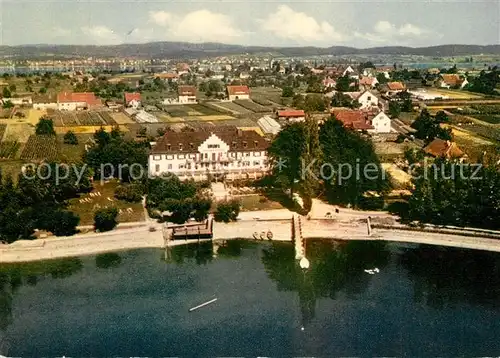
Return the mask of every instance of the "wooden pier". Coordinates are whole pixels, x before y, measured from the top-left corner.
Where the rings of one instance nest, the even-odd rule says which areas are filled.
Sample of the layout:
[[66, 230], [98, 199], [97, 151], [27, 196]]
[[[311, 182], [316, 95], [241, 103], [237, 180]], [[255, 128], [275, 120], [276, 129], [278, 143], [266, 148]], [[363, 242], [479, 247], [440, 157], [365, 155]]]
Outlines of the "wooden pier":
[[301, 217], [298, 215], [293, 215], [292, 224], [293, 234], [293, 238], [295, 247], [296, 259], [299, 260], [303, 259], [305, 256], [305, 242], [303, 237], [302, 228]]

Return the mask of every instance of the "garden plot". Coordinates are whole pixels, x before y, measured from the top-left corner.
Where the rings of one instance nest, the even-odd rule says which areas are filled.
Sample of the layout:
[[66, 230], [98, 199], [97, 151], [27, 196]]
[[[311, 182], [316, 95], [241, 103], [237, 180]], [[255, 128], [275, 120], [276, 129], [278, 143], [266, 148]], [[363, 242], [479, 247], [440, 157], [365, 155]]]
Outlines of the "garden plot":
[[16, 155], [19, 150], [21, 146], [21, 144], [17, 142], [4, 141], [0, 143], [0, 159], [15, 159]]
[[257, 113], [263, 113], [272, 111], [272, 108], [266, 107], [250, 100], [235, 100], [234, 103], [251, 111]]
[[7, 125], [3, 124], [0, 124], [0, 142], [2, 141], [4, 134], [6, 130]]
[[218, 108], [228, 111], [235, 115], [245, 114], [249, 114], [253, 113], [253, 112], [232, 102], [215, 102], [217, 103], [212, 102], [211, 105]]
[[56, 160], [58, 155], [57, 148], [57, 141], [56, 136], [40, 135], [31, 135], [29, 139], [24, 148], [21, 154], [21, 159], [26, 160]]
[[115, 123], [120, 125], [125, 124], [132, 124], [137, 123], [123, 113], [119, 112], [121, 113], [111, 113], [109, 114], [112, 119], [113, 119]]
[[21, 124], [15, 123], [17, 124], [10, 124], [6, 126], [5, 135], [4, 133], [3, 140], [6, 141], [16, 141], [22, 143], [26, 143], [31, 135], [35, 134], [35, 128], [31, 125], [24, 123], [19, 123]]

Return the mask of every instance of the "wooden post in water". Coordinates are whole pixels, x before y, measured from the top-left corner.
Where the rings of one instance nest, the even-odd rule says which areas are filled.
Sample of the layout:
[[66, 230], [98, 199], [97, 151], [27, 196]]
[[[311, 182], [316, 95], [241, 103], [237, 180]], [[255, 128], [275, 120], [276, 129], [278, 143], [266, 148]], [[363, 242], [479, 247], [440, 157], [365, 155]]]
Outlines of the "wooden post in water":
[[372, 232], [371, 223], [371, 218], [369, 215], [367, 219], [367, 224], [368, 236], [371, 236]]

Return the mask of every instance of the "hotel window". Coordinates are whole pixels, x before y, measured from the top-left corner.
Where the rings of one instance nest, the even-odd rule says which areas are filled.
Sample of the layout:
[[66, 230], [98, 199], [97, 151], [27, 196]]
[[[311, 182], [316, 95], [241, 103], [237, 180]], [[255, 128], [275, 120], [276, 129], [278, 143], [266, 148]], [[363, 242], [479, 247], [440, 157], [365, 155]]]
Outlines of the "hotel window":
[[237, 143], [234, 141], [233, 140], [232, 145], [233, 149], [237, 147]]
[[191, 164], [187, 164], [186, 167], [186, 169], [191, 169]]
[[204, 156], [205, 159], [208, 159], [208, 153], [205, 153]]
[[212, 149], [219, 148], [220, 148], [220, 145], [218, 144], [208, 144], [208, 148]]
[[255, 166], [259, 166], [260, 164], [260, 162], [258, 161], [254, 161], [253, 164]]
[[154, 155], [153, 158], [153, 160], [161, 160], [161, 156], [159, 155]]
[[178, 159], [185, 159], [185, 155], [183, 154], [179, 154], [178, 157]]
[[167, 150], [170, 151], [171, 149], [171, 145], [169, 144], [167, 144]]
[[160, 170], [160, 166], [161, 165], [157, 164], [155, 166], [155, 171], [158, 173]]
[[179, 150], [182, 151], [183, 149], [183, 144], [181, 143], [179, 143]]
[[193, 149], [194, 149], [194, 144], [192, 143], [190, 143], [190, 148]]
[[243, 147], [246, 148], [247, 148], [247, 143], [245, 140], [243, 143]]
[[184, 165], [183, 164], [179, 164], [178, 168], [180, 169], [184, 169]]
[[189, 158], [193, 159], [194, 158], [196, 157], [196, 154], [189, 154]]
[[172, 168], [172, 164], [168, 164], [168, 169], [171, 170]]
[[257, 157], [261, 155], [261, 153], [259, 152], [254, 152], [254, 156], [258, 156]]
[[258, 142], [256, 141], [254, 141], [254, 145], [257, 149], [258, 145]]
[[173, 159], [173, 155], [168, 155], [167, 154], [166, 159]]
[[250, 155], [249, 151], [248, 153], [247, 151], [245, 154], [246, 157], [249, 157]]

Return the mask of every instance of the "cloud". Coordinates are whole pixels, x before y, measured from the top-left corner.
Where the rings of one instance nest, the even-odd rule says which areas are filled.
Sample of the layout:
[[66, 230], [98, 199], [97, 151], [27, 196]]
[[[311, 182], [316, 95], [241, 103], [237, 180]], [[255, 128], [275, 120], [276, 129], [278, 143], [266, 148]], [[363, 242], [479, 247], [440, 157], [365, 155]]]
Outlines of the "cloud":
[[344, 41], [346, 36], [335, 30], [332, 25], [325, 21], [321, 22], [317, 21], [314, 17], [310, 16], [305, 13], [295, 11], [287, 5], [280, 5], [275, 12], [270, 14], [267, 18], [257, 20], [264, 30], [270, 32], [277, 37], [289, 40], [293, 40], [299, 43], [304, 43], [312, 41], [317, 42], [323, 42]]
[[54, 37], [66, 37], [70, 35], [71, 33], [71, 31], [67, 29], [57, 26], [56, 26], [52, 28], [52, 33]]
[[149, 15], [150, 22], [154, 23], [159, 26], [167, 26], [172, 18], [172, 14], [169, 13], [164, 11], [151, 11], [150, 10]]
[[150, 21], [159, 26], [165, 27], [167, 31], [167, 37], [171, 40], [176, 40], [194, 42], [233, 42], [244, 34], [234, 23], [232, 19], [226, 15], [219, 13], [212, 12], [208, 10], [198, 10], [182, 15], [176, 15], [162, 11], [150, 12], [149, 15]]
[[109, 28], [105, 26], [95, 26], [91, 27], [82, 27], [81, 30], [83, 34], [89, 37], [92, 42], [101, 45], [114, 44], [118, 44], [122, 42], [121, 36], [117, 34]]
[[440, 36], [437, 34], [433, 34], [433, 32], [427, 29], [421, 28], [413, 24], [407, 23], [399, 27], [387, 21], [378, 21], [374, 26], [372, 32], [362, 33], [358, 32], [354, 32], [354, 37], [364, 39], [370, 42], [394, 44], [401, 43], [407, 43], [419, 39], [429, 38], [431, 35]]

